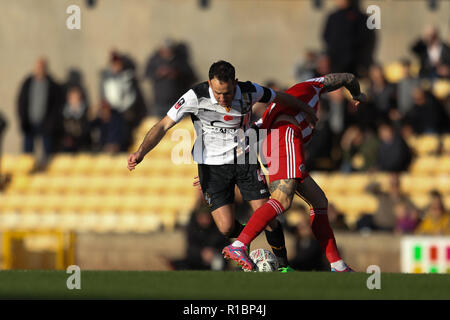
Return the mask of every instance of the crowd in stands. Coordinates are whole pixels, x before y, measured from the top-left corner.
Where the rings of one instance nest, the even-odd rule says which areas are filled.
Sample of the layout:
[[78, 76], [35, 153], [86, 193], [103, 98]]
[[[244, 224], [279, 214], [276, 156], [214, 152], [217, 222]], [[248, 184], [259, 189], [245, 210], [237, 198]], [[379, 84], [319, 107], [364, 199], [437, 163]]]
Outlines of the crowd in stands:
[[[167, 40], [162, 47], [149, 57], [144, 77], [152, 82], [154, 91], [152, 107], [145, 101], [136, 65], [132, 59], [123, 52], [111, 51], [107, 66], [100, 74], [99, 92], [100, 102], [90, 102], [88, 92], [84, 85], [81, 72], [75, 69], [70, 71], [65, 82], [58, 83], [51, 74], [48, 61], [44, 58], [38, 58], [32, 71], [20, 85], [17, 100], [17, 112], [23, 139], [23, 153], [37, 153], [40, 168], [45, 167], [52, 154], [60, 152], [106, 152], [110, 153], [127, 152], [133, 141], [133, 130], [138, 127], [142, 120], [149, 115], [163, 116], [177, 98], [190, 88], [197, 79], [194, 71], [190, 64], [189, 49], [185, 44]], [[43, 148], [42, 152], [35, 151], [35, 143], [38, 139]]]
[[[370, 101], [354, 109], [344, 89], [321, 96], [319, 120], [313, 138], [307, 147], [307, 167], [309, 171], [372, 172], [392, 172], [389, 192], [384, 192], [375, 184], [369, 185], [366, 190], [377, 198], [380, 205], [376, 212], [362, 216], [355, 225], [357, 231], [379, 230], [403, 234], [450, 234], [450, 210], [444, 206], [441, 193], [434, 191], [430, 194], [430, 205], [425, 208], [416, 208], [412, 202], [402, 191], [398, 174], [407, 171], [415, 156], [414, 151], [407, 142], [411, 135], [450, 133], [450, 94], [438, 97], [433, 90], [437, 80], [450, 79], [450, 48], [437, 29], [430, 26], [404, 53], [414, 55], [420, 64], [418, 72], [413, 71], [411, 59], [400, 60], [402, 75], [395, 83], [385, 75], [385, 66], [376, 62], [374, 55], [378, 38], [375, 31], [367, 28], [365, 22], [367, 17], [353, 0], [339, 0], [337, 9], [328, 16], [323, 27], [323, 51], [308, 50], [300, 63], [295, 66], [295, 78], [297, 82], [335, 72], [352, 72], [357, 76]], [[34, 154], [36, 138], [40, 139], [43, 147], [40, 165], [45, 167], [52, 154], [58, 152], [103, 152], [114, 153], [128, 151], [133, 139], [133, 131], [147, 115], [164, 116], [176, 100], [198, 80], [190, 61], [189, 47], [185, 44], [168, 40], [149, 57], [143, 76], [153, 85], [153, 103], [145, 101], [136, 64], [124, 52], [112, 51], [107, 66], [100, 74], [100, 102], [91, 102], [80, 71], [72, 70], [64, 83], [57, 83], [49, 71], [49, 62], [42, 58], [37, 60], [32, 71], [20, 85], [17, 98], [17, 112], [23, 139], [23, 152]], [[189, 257], [198, 257], [196, 262], [185, 260], [172, 262], [173, 268], [224, 268], [224, 266], [211, 267], [218, 252], [226, 242], [214, 228], [211, 218], [205, 210], [199, 209], [193, 213], [188, 229]], [[323, 257], [309, 227], [308, 214], [302, 207], [289, 210], [301, 212], [301, 218], [291, 229], [296, 238], [296, 256], [291, 265], [298, 270], [324, 270]], [[330, 223], [335, 230], [349, 231], [343, 215], [330, 202], [329, 215]], [[277, 90], [285, 86], [271, 80], [265, 84]]]

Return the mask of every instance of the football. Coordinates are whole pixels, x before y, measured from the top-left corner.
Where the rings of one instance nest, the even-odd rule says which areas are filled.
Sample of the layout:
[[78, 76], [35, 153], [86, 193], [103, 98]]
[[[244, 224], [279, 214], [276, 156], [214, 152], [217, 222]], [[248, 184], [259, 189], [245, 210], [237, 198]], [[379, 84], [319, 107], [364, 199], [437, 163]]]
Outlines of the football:
[[254, 271], [263, 272], [270, 272], [277, 271], [278, 269], [278, 262], [275, 256], [271, 251], [264, 249], [256, 249], [251, 252], [249, 257], [253, 262], [256, 266], [256, 270]]

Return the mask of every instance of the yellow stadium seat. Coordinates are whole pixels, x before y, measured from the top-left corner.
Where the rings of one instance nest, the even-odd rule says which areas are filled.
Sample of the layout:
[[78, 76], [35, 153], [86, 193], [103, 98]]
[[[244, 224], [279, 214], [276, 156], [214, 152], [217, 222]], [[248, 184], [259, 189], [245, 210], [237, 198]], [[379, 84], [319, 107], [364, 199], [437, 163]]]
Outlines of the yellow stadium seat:
[[95, 174], [94, 166], [96, 158], [97, 157], [93, 155], [88, 153], [80, 153], [75, 155], [72, 168], [71, 169], [72, 174], [75, 175], [90, 175]]
[[21, 215], [16, 212], [2, 212], [4, 213], [0, 213], [0, 231], [2, 231], [14, 229], [19, 227], [20, 220], [20, 216]]
[[[111, 175], [112, 173], [115, 169], [116, 160], [112, 155], [108, 154], [100, 154], [98, 155], [93, 156], [90, 158], [91, 162], [91, 166], [92, 170], [91, 173], [96, 176], [98, 176]], [[125, 169], [126, 163], [126, 156], [123, 162], [124, 166]]]
[[427, 207], [430, 201], [430, 198], [428, 194], [421, 194], [419, 195], [412, 195], [410, 198], [411, 200], [418, 209], [423, 209]]
[[410, 167], [410, 171], [412, 174], [421, 175], [432, 175], [439, 172], [440, 168], [439, 167], [439, 158], [435, 156], [422, 156], [417, 158], [413, 161], [413, 162]]
[[450, 173], [447, 174], [438, 176], [437, 178], [436, 176], [436, 189], [444, 195], [450, 195]]
[[428, 134], [424, 134], [426, 135], [417, 136], [413, 139], [410, 140], [411, 145], [412, 147], [419, 156], [432, 154], [438, 151], [440, 140], [438, 135]]
[[19, 194], [15, 193], [9, 193], [7, 194], [0, 194], [0, 211], [3, 212], [19, 212], [24, 202], [24, 199], [26, 199], [26, 195]]
[[404, 192], [412, 194], [425, 194], [429, 193], [432, 189], [436, 188], [436, 178], [432, 176], [412, 175], [406, 174], [401, 175], [401, 188]]
[[391, 82], [395, 83], [403, 79], [403, 68], [400, 62], [394, 62], [389, 64], [384, 67], [384, 72], [386, 77], [389, 82]]
[[441, 139], [442, 139], [443, 148], [443, 152], [447, 154], [450, 154], [450, 134], [444, 134], [446, 135], [442, 135]]
[[437, 79], [433, 84], [432, 92], [437, 98], [441, 100], [445, 100], [450, 94], [450, 80], [444, 79]]
[[47, 168], [47, 172], [48, 174], [61, 176], [74, 174], [72, 169], [74, 164], [75, 159], [73, 155], [71, 154], [56, 154], [51, 160]]
[[19, 227], [19, 228], [28, 230], [32, 229], [36, 229], [40, 227], [41, 217], [38, 213], [32, 212], [28, 212], [20, 214]]
[[77, 228], [79, 219], [80, 218], [80, 214], [72, 211], [66, 211], [68, 212], [63, 212], [59, 214], [58, 225], [59, 228], [65, 231], [66, 230], [74, 230]]
[[441, 156], [439, 160], [439, 173], [449, 175], [450, 173], [450, 155], [443, 155], [445, 156]]
[[99, 215], [95, 213], [89, 212], [87, 213], [79, 214], [77, 217], [77, 225], [73, 227], [78, 231], [81, 232], [88, 232], [95, 231], [100, 221]]
[[33, 169], [35, 165], [35, 159], [32, 155], [22, 154], [17, 157], [15, 161], [16, 161], [14, 165], [13, 174], [26, 174], [30, 173]]
[[116, 231], [115, 230], [116, 226], [121, 222], [119, 220], [120, 216], [118, 213], [112, 212], [106, 212], [99, 215], [99, 223], [95, 230], [97, 232], [103, 233]]
[[165, 212], [160, 215], [161, 223], [165, 231], [171, 231], [175, 228], [177, 220], [177, 217], [176, 213], [169, 212]]
[[39, 228], [50, 230], [53, 230], [57, 228], [58, 226], [59, 219], [59, 215], [57, 213], [53, 212], [46, 212], [40, 215], [40, 221]]
[[158, 231], [161, 227], [161, 220], [159, 215], [155, 214], [142, 214], [141, 216], [140, 223], [137, 229], [135, 230], [138, 232], [153, 232]]
[[11, 181], [7, 187], [8, 188], [4, 191], [7, 193], [27, 193], [30, 187], [31, 177], [30, 175], [17, 174], [19, 175], [13, 175]]
[[118, 219], [119, 219], [118, 223], [114, 228], [114, 232], [125, 233], [132, 232], [139, 227], [140, 220], [138, 214], [129, 212], [130, 213], [124, 213], [120, 214]]

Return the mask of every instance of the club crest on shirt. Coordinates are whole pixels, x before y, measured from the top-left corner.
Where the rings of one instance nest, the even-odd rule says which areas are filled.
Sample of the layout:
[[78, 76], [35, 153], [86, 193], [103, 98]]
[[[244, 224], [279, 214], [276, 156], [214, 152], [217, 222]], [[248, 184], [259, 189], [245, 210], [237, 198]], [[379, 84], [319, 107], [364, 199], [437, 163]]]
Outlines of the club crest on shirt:
[[175, 106], [175, 109], [179, 109], [185, 102], [185, 100], [186, 99], [182, 98], [175, 104], [174, 108]]

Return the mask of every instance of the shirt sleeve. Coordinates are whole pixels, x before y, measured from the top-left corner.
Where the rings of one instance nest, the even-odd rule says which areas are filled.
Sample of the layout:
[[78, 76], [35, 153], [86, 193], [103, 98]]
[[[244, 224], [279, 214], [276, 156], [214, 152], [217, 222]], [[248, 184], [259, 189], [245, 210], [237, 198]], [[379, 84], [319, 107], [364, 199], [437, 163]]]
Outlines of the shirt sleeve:
[[252, 104], [257, 102], [266, 103], [270, 103], [275, 99], [276, 95], [275, 91], [269, 88], [261, 86], [257, 83], [253, 83], [251, 84], [255, 87], [256, 93], [252, 94], [252, 100], [253, 98]]
[[182, 96], [171, 108], [167, 113], [170, 118], [177, 123], [183, 119], [185, 115], [189, 113], [194, 114], [198, 114], [198, 100], [195, 92], [191, 89]]

